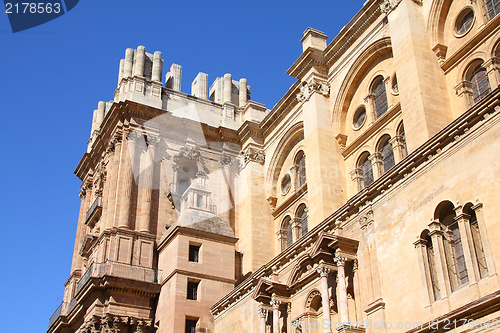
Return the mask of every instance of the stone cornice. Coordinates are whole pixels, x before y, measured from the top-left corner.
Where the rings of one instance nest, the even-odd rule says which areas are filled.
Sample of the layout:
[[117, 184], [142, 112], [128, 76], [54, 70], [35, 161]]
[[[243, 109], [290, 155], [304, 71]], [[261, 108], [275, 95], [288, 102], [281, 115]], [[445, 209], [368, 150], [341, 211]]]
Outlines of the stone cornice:
[[363, 7], [346, 26], [343, 27], [339, 33], [330, 43], [325, 50], [325, 61], [329, 66], [338, 60], [350, 46], [354, 44], [361, 35], [368, 30], [368, 29], [382, 14], [380, 7], [379, 0], [365, 2]]
[[215, 281], [232, 284], [233, 284], [237, 283], [235, 279], [230, 279], [224, 278], [217, 276], [206, 274], [190, 271], [179, 269], [175, 269], [164, 279], [159, 283], [163, 286], [166, 283], [174, 276], [177, 274], [195, 278], [205, 279]]
[[[489, 314], [500, 310], [500, 291], [496, 291], [471, 302], [420, 325], [416, 328], [407, 331], [407, 333], [429, 333], [439, 331], [446, 331], [446, 324], [457, 322], [463, 328], [469, 328], [468, 331], [472, 331], [472, 326], [468, 327], [469, 320], [472, 320], [472, 324], [477, 329], [488, 327], [488, 322], [482, 320], [475, 322], [476, 319], [484, 318]], [[498, 323], [496, 318], [490, 322], [490, 327], [497, 327]], [[464, 324], [464, 319], [468, 320]]]
[[[259, 268], [237, 287], [211, 307], [211, 313], [215, 317], [231, 305], [231, 299], [238, 298], [251, 292], [261, 278], [272, 275], [272, 267], [279, 268], [289, 264], [298, 254], [311, 247], [320, 233], [325, 232], [331, 232], [338, 227], [336, 221], [348, 221], [350, 216], [356, 215], [360, 210], [364, 211], [374, 200], [396, 184], [408, 178], [423, 166], [427, 165], [429, 160], [433, 159], [447, 148], [467, 139], [471, 133], [488, 124], [493, 118], [500, 122], [500, 88], [497, 88], [486, 98], [472, 107], [427, 141], [373, 183], [352, 197], [336, 211], [309, 231], [301, 238], [266, 264]], [[474, 131], [470, 130], [473, 126], [476, 126]], [[356, 221], [359, 219], [350, 219]], [[363, 224], [357, 226], [363, 227]]]
[[183, 235], [194, 236], [206, 239], [212, 241], [216, 241], [225, 243], [230, 244], [235, 244], [238, 240], [238, 238], [221, 235], [198, 230], [192, 228], [175, 225], [172, 225], [168, 230], [166, 234], [160, 241], [157, 250], [159, 254], [165, 247], [168, 244], [172, 241], [172, 239], [178, 235]]
[[327, 69], [323, 51], [321, 51], [315, 48], [309, 47], [304, 51], [294, 63], [285, 73], [289, 75], [298, 79], [302, 79], [302, 76], [306, 73], [311, 69], [315, 69], [319, 73], [325, 75], [327, 74]]

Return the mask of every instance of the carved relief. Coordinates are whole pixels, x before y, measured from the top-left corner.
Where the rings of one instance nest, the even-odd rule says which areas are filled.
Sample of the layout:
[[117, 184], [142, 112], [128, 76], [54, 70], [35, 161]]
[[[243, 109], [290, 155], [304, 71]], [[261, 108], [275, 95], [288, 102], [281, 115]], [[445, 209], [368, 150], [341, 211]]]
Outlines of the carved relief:
[[265, 161], [265, 154], [263, 150], [259, 150], [255, 148], [249, 147], [243, 152], [242, 153], [244, 161], [244, 165], [246, 166], [249, 162], [255, 162], [264, 165]]
[[330, 91], [330, 87], [327, 82], [318, 80], [319, 79], [313, 78], [308, 82], [303, 81], [300, 88], [300, 92], [297, 95], [297, 100], [300, 102], [304, 102], [308, 100], [314, 92], [316, 92], [328, 98]]

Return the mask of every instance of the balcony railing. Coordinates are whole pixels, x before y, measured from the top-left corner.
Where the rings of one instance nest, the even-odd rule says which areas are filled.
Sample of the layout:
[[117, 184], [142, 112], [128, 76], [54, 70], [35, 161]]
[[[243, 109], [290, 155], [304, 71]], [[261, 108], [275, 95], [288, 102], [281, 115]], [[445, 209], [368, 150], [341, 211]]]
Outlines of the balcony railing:
[[146, 267], [132, 265], [124, 263], [111, 261], [107, 261], [102, 263], [92, 263], [77, 283], [75, 295], [77, 294], [91, 278], [101, 278], [105, 276], [110, 276], [152, 283], [158, 283], [158, 270]]
[[101, 197], [97, 197], [94, 201], [91, 206], [88, 210], [86, 214], [86, 218], [85, 223], [91, 226], [95, 223], [96, 220], [100, 217], [102, 210], [102, 201]]
[[62, 302], [52, 315], [49, 320], [49, 327], [51, 327], [59, 317], [62, 313], [63, 305], [66, 303]]
[[[75, 295], [79, 293], [91, 278], [100, 278], [108, 276], [133, 280], [152, 283], [158, 283], [160, 270], [111, 261], [107, 261], [102, 263], [92, 263], [85, 272], [77, 283], [76, 288]], [[73, 310], [77, 304], [77, 299], [73, 298], [69, 304], [62, 302], [50, 318], [49, 321], [49, 328], [53, 325], [60, 316], [65, 316]]]

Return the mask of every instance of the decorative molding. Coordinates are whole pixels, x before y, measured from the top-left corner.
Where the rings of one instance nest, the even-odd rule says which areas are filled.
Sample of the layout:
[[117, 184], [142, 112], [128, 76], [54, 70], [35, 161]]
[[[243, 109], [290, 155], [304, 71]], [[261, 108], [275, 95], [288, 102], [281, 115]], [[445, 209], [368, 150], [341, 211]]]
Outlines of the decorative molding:
[[324, 266], [323, 266], [316, 268], [317, 273], [321, 276], [319, 277], [327, 277], [330, 272], [330, 269]]
[[255, 162], [264, 165], [265, 161], [265, 152], [262, 150], [251, 147], [249, 147], [243, 152], [242, 153], [244, 162], [244, 166], [245, 166], [250, 162]]
[[358, 219], [360, 226], [362, 230], [366, 229], [369, 225], [373, 224], [374, 220], [374, 214], [372, 208], [370, 207], [365, 213], [361, 214], [360, 215]]
[[309, 82], [303, 81], [300, 87], [300, 91], [297, 95], [297, 100], [302, 103], [308, 101], [312, 94], [316, 92], [326, 97], [328, 97], [330, 93], [330, 86], [326, 81], [320, 80], [316, 78], [312, 78]]
[[335, 138], [336, 139], [339, 146], [340, 147], [340, 151], [341, 153], [344, 152], [345, 148], [346, 148], [346, 144], [348, 136], [347, 135], [342, 133], [338, 133]]
[[234, 158], [228, 154], [227, 154], [224, 152], [220, 155], [219, 162], [222, 166], [227, 166], [231, 164], [234, 160]]

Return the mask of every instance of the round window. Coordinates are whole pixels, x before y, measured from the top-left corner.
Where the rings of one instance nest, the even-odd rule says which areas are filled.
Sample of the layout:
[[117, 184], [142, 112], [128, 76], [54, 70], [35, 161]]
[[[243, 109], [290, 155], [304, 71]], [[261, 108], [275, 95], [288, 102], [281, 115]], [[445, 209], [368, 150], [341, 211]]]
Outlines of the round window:
[[366, 111], [364, 107], [360, 107], [356, 112], [353, 119], [353, 125], [355, 129], [359, 129], [364, 123], [366, 118]]
[[458, 36], [461, 36], [466, 34], [471, 28], [473, 24], [474, 20], [474, 14], [473, 10], [469, 7], [468, 7], [461, 11], [456, 20], [455, 27], [455, 31]]
[[291, 187], [291, 180], [290, 173], [289, 175], [288, 173], [284, 175], [281, 181], [281, 191], [283, 195], [287, 194]]
[[188, 173], [190, 172], [190, 168], [187, 166], [183, 166], [182, 168], [183, 172]]

